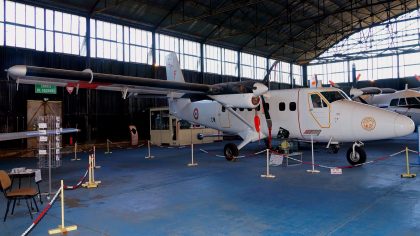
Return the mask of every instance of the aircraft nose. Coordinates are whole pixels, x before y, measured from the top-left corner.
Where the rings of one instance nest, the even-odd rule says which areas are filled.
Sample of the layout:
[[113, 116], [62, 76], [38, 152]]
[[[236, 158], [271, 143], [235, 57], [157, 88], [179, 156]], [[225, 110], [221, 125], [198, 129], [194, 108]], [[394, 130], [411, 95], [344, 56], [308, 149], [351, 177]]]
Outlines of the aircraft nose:
[[414, 132], [415, 126], [413, 120], [403, 115], [397, 115], [394, 120], [394, 131], [397, 136], [404, 136], [410, 134]]

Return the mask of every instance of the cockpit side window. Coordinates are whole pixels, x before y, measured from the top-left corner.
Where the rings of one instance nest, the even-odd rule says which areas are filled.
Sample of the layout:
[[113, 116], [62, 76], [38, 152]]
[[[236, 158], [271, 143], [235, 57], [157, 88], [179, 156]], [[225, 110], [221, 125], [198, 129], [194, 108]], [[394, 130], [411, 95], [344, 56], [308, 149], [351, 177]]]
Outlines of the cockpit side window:
[[397, 105], [402, 106], [406, 106], [407, 105], [406, 100], [405, 98], [400, 98], [399, 100], [399, 104]]
[[327, 105], [325, 103], [318, 94], [311, 94], [312, 107], [315, 108], [320, 108], [327, 107]]
[[390, 103], [390, 106], [397, 106], [398, 104], [398, 100], [400, 99], [396, 98], [394, 99], [392, 99]]

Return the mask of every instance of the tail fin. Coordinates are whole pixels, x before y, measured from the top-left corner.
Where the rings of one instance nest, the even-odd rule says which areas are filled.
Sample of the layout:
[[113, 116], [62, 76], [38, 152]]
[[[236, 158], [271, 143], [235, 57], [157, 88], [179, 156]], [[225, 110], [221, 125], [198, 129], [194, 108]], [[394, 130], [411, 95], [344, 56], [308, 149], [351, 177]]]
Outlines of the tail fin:
[[166, 56], [166, 70], [167, 80], [170, 81], [185, 82], [182, 72], [180, 68], [179, 62], [177, 58], [176, 53], [172, 52]]

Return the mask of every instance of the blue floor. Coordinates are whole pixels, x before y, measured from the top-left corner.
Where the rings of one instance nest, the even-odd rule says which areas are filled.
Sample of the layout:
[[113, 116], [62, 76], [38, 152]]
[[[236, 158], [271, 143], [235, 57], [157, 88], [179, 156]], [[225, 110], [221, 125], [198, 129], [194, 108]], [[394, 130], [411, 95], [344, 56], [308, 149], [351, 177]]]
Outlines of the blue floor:
[[[266, 159], [264, 154], [257, 156], [251, 154], [261, 149], [262, 145], [252, 144], [241, 151], [247, 156], [235, 162], [228, 162], [214, 154], [222, 154], [225, 142], [203, 145], [195, 145], [195, 159], [200, 164], [196, 167], [186, 167], [191, 159], [190, 148], [169, 148], [153, 147], [151, 151], [155, 159], [145, 159], [147, 148], [113, 150], [113, 154], [105, 155], [103, 150], [97, 150], [97, 164], [102, 167], [95, 172], [97, 180], [103, 181], [97, 189], [82, 188], [66, 192], [65, 225], [78, 225], [78, 231], [69, 231], [68, 235], [269, 235], [420, 235], [420, 176], [413, 179], [402, 179], [399, 175], [405, 172], [405, 155], [400, 155], [357, 168], [343, 169], [343, 175], [331, 175], [328, 169], [322, 168], [320, 174], [310, 174], [305, 171], [312, 168], [308, 165], [270, 167], [276, 179], [264, 179], [259, 176], [265, 172]], [[368, 161], [400, 151], [406, 146], [417, 151], [417, 139], [415, 134], [404, 138], [366, 143]], [[87, 168], [87, 154], [79, 154], [83, 161], [70, 162], [71, 155], [64, 157], [63, 166], [53, 171], [53, 189], [58, 189], [60, 179], [64, 179], [67, 185], [75, 184]], [[0, 222], [0, 235], [20, 235], [32, 222], [24, 204], [16, 207], [14, 215], [8, 217], [7, 222]], [[338, 154], [327, 153], [321, 145], [316, 148], [315, 157], [317, 163], [329, 166], [346, 166], [345, 154], [349, 145], [344, 145]], [[29, 235], [48, 235], [48, 230], [60, 225], [60, 204], [58, 200], [45, 217]], [[36, 159], [0, 159], [0, 170], [23, 166], [36, 167]], [[311, 161], [310, 150], [307, 146], [304, 150], [304, 161]], [[0, 217], [4, 215], [5, 203], [4, 198], [0, 202]], [[47, 175], [40, 188], [47, 190]], [[420, 174], [420, 167], [412, 167], [412, 172]], [[411, 154], [412, 161], [418, 162], [416, 156]], [[201, 152], [200, 148], [207, 150], [209, 154]]]

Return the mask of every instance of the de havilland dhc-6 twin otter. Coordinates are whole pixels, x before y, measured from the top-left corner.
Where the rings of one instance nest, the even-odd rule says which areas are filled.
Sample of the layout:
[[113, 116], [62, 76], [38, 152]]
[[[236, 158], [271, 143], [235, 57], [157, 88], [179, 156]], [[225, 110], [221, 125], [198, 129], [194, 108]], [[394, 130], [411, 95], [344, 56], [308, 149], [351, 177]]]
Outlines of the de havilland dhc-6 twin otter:
[[366, 154], [362, 147], [362, 141], [385, 139], [408, 135], [414, 131], [414, 122], [409, 118], [399, 114], [372, 106], [351, 101], [342, 90], [335, 88], [304, 88], [277, 90], [268, 90], [268, 74], [262, 82], [250, 81], [229, 82], [211, 85], [191, 83], [185, 82], [175, 53], [170, 53], [166, 58], [166, 68], [167, 80], [95, 73], [88, 69], [83, 71], [76, 71], [20, 65], [14, 66], [8, 69], [8, 76], [16, 80], [17, 84], [46, 84], [66, 87], [70, 90], [84, 88], [117, 91], [121, 91], [124, 99], [131, 94], [153, 94], [167, 97], [169, 105], [170, 113], [179, 118], [190, 122], [199, 124], [231, 134], [239, 135], [243, 140], [239, 145], [229, 143], [224, 146], [224, 154], [227, 160], [232, 160], [239, 156], [239, 150], [249, 143], [261, 139], [267, 139], [270, 147], [271, 133], [291, 139], [310, 140], [310, 135], [305, 135], [315, 130], [319, 132], [319, 136], [313, 136], [314, 141], [328, 143], [328, 147], [332, 146], [338, 148], [338, 144], [342, 142], [354, 142], [347, 152], [347, 160], [353, 165], [363, 164], [366, 160]]

